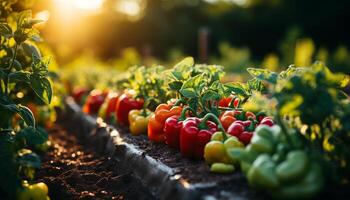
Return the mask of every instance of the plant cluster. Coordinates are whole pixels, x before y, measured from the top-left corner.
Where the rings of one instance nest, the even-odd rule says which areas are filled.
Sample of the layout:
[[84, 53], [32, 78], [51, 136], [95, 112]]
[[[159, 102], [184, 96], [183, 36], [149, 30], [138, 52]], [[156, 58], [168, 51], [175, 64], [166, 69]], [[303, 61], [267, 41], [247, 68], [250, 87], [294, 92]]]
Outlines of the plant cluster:
[[0, 166], [1, 170], [0, 175], [1, 182], [0, 187], [1, 192], [6, 194], [10, 198], [25, 196], [25, 197], [47, 199], [47, 186], [43, 183], [38, 183], [40, 186], [28, 184], [27, 180], [31, 182], [34, 178], [35, 171], [40, 165], [40, 157], [33, 151], [43, 150], [47, 149], [47, 142], [48, 136], [44, 129], [36, 126], [36, 122], [33, 113], [29, 107], [33, 108], [37, 105], [46, 105], [50, 103], [52, 98], [52, 88], [51, 83], [48, 77], [48, 71], [49, 59], [41, 56], [40, 51], [35, 43], [41, 40], [38, 32], [35, 27], [39, 20], [32, 19], [32, 15], [30, 10], [15, 12], [11, 9], [16, 0], [6, 0], [0, 2], [0, 114]]

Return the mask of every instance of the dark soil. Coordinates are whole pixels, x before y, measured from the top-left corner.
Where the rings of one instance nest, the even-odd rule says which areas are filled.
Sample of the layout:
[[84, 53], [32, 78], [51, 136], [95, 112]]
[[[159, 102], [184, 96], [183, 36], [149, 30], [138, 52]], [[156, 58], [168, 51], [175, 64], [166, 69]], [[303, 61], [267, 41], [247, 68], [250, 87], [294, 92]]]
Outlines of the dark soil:
[[[248, 184], [242, 173], [237, 170], [237, 172], [230, 174], [223, 174], [211, 173], [208, 165], [202, 160], [192, 160], [183, 158], [178, 150], [170, 148], [164, 144], [155, 143], [147, 139], [147, 135], [133, 136], [124, 128], [117, 128], [125, 142], [133, 144], [148, 155], [163, 163], [171, 168], [175, 171], [175, 174], [181, 176], [181, 179], [191, 184], [194, 184], [199, 186], [198, 190], [203, 194], [213, 195], [214, 196], [225, 199], [225, 191], [232, 193], [236, 196], [245, 199], [269, 199], [266, 195], [251, 188]], [[212, 183], [216, 183], [217, 185], [213, 187], [201, 187]]]
[[75, 135], [65, 131], [60, 125], [56, 125], [49, 132], [50, 138], [54, 145], [52, 149], [45, 155], [42, 155], [42, 165], [37, 173], [37, 177], [48, 185], [49, 189], [49, 196], [53, 199], [67, 200], [72, 199], [145, 199], [155, 199], [131, 173], [123, 173], [118, 170], [118, 162], [110, 158], [96, 155], [92, 150], [78, 143]]

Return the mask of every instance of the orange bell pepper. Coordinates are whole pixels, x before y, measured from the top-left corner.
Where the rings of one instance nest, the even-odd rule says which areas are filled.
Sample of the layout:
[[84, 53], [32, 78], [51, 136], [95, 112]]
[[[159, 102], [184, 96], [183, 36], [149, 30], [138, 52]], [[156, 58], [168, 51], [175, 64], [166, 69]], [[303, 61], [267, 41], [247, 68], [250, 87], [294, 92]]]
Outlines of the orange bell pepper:
[[230, 125], [235, 121], [236, 121], [235, 115], [235, 111], [233, 110], [229, 110], [231, 111], [227, 111], [223, 112], [221, 116], [220, 115], [220, 120], [225, 130], [227, 130]]
[[160, 142], [164, 142], [165, 140], [165, 136], [164, 127], [166, 119], [172, 116], [176, 115], [180, 116], [182, 111], [182, 107], [180, 106], [174, 106], [171, 104], [159, 104], [154, 113], [150, 116], [148, 126], [148, 137], [151, 141]]

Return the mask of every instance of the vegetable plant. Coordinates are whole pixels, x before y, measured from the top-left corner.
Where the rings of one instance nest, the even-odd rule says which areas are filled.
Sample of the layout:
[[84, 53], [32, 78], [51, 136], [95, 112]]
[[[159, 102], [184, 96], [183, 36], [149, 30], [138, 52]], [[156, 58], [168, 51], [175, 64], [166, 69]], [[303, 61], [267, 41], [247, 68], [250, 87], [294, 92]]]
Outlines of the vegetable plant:
[[[14, 198], [18, 195], [23, 196], [21, 191], [25, 189], [25, 184], [22, 184], [22, 180], [33, 181], [35, 169], [40, 166], [40, 159], [37, 154], [32, 151], [35, 146], [44, 144], [47, 140], [47, 134], [42, 128], [36, 127], [35, 119], [31, 110], [26, 105], [30, 103], [41, 105], [50, 104], [52, 97], [52, 90], [51, 83], [48, 77], [48, 73], [49, 58], [43, 57], [35, 43], [41, 40], [38, 32], [33, 26], [41, 21], [32, 19], [30, 10], [26, 10], [17, 12], [13, 12], [13, 4], [17, 2], [14, 0], [5, 0], [0, 2], [0, 91], [0, 169], [1, 167], [0, 176], [1, 181], [0, 186], [0, 190], [7, 194], [9, 198]], [[45, 195], [47, 195], [47, 186]], [[42, 182], [41, 185], [46, 185]]]

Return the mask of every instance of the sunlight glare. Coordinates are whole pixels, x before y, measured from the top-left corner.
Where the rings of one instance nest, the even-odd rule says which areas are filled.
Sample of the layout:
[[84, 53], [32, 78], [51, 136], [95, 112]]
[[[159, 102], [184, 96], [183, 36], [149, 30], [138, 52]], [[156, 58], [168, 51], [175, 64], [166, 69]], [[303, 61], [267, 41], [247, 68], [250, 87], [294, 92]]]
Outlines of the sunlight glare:
[[102, 6], [104, 2], [104, 0], [54, 0], [58, 7], [64, 7], [68, 9], [72, 9], [72, 8], [80, 10], [90, 11], [94, 11], [99, 10]]
[[36, 14], [34, 18], [37, 19], [44, 21], [42, 22], [47, 22], [49, 20], [50, 16], [50, 12], [46, 10], [42, 11]]
[[76, 8], [84, 10], [97, 10], [101, 8], [103, 3], [103, 0], [73, 0], [73, 4]]
[[139, 15], [139, 14], [141, 10], [140, 2], [135, 0], [120, 0], [116, 5], [116, 10], [127, 15], [131, 16], [135, 16]]

